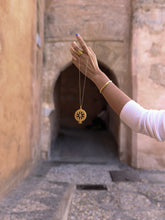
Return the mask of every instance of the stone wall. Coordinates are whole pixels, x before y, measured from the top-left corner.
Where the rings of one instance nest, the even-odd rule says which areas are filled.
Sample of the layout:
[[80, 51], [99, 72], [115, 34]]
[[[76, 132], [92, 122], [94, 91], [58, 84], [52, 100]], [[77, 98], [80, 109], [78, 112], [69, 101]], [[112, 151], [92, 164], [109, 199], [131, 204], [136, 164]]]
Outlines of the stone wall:
[[[36, 163], [40, 158], [40, 118], [41, 74], [43, 39], [43, 34], [40, 35], [41, 41], [41, 47], [40, 50], [36, 43], [37, 21], [37, 4], [36, 0], [20, 1], [18, 0], [8, 1], [1, 1], [0, 8], [0, 88], [0, 168], [0, 193], [5, 193], [14, 184], [18, 182], [29, 173], [31, 165]], [[37, 1], [39, 2], [41, 21], [40, 20], [41, 33], [43, 33], [43, 1]]]
[[[78, 32], [83, 36], [88, 45], [92, 47], [96, 54], [99, 61], [111, 70], [113, 71], [118, 82], [119, 87], [130, 96], [132, 92], [132, 82], [130, 68], [130, 43], [131, 9], [130, 0], [116, 0], [118, 1], [110, 0], [111, 1], [103, 0], [104, 1], [97, 0], [93, 1], [81, 0], [76, 1], [70, 0], [51, 0], [45, 1], [46, 5], [45, 18], [45, 62], [43, 80], [43, 92], [42, 115], [42, 146], [43, 158], [48, 158], [50, 153], [51, 129], [50, 117], [53, 112], [57, 112], [58, 108], [57, 103], [54, 104], [53, 92], [58, 78], [60, 74], [67, 66], [71, 64], [71, 56], [69, 51], [72, 41], [75, 40], [75, 34]], [[131, 151], [131, 132], [122, 123], [120, 131], [120, 136], [118, 140], [119, 144], [119, 156], [121, 160], [130, 162], [131, 156], [129, 155]], [[58, 131], [58, 119], [55, 122]]]
[[[99, 61], [106, 65], [109, 69], [113, 71], [117, 79], [120, 88], [131, 97], [147, 108], [164, 109], [165, 97], [165, 86], [164, 77], [165, 67], [164, 63], [165, 53], [165, 46], [163, 45], [165, 34], [165, 4], [164, 0], [134, 0], [100, 1], [98, 0], [90, 2], [86, 0], [70, 1], [48, 0], [46, 4], [45, 22], [46, 26], [45, 31], [45, 66], [43, 80], [42, 127], [42, 145], [43, 157], [47, 158], [50, 151], [51, 130], [50, 117], [53, 111], [55, 115], [58, 110], [58, 102], [54, 104], [53, 91], [60, 73], [71, 63], [71, 59], [69, 51], [70, 45], [75, 38], [74, 36], [77, 32], [81, 34], [89, 45], [93, 48]], [[156, 141], [148, 137], [132, 132], [121, 121], [120, 128], [120, 134], [118, 139], [119, 147], [119, 158], [137, 168], [156, 169], [164, 169], [165, 165], [165, 161], [164, 144]], [[56, 127], [56, 132], [58, 132], [58, 119], [54, 116]]]
[[[165, 0], [133, 0], [133, 14], [132, 49], [132, 56], [133, 92], [133, 98], [146, 108], [161, 109], [165, 109], [165, 46], [164, 42], [165, 36]], [[137, 156], [136, 167], [140, 168], [153, 169], [165, 169], [165, 144], [152, 139], [143, 135], [137, 134], [139, 135], [134, 135], [133, 144], [137, 150]]]

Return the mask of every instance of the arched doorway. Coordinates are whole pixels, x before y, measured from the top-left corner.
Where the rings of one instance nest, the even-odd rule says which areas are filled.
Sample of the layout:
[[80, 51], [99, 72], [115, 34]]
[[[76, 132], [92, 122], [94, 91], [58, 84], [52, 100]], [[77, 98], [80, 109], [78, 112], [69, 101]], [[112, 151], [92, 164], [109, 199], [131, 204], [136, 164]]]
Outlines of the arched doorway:
[[[54, 102], [56, 111], [51, 114], [50, 118], [52, 130], [51, 151], [52, 159], [57, 160], [63, 161], [82, 162], [94, 162], [98, 161], [99, 162], [108, 161], [112, 156], [117, 158], [118, 144], [119, 119], [110, 107], [109, 107], [104, 98], [99, 92], [96, 86], [91, 81], [87, 79], [86, 82], [84, 102], [83, 108], [87, 111], [87, 118], [80, 126], [74, 118], [74, 113], [79, 107], [79, 83], [78, 70], [72, 63], [61, 72], [59, 77], [54, 88]], [[103, 72], [107, 74], [112, 81], [117, 85], [117, 81], [115, 76], [113, 72], [103, 64], [99, 61], [99, 65]], [[83, 85], [84, 77], [81, 73], [81, 81]]]

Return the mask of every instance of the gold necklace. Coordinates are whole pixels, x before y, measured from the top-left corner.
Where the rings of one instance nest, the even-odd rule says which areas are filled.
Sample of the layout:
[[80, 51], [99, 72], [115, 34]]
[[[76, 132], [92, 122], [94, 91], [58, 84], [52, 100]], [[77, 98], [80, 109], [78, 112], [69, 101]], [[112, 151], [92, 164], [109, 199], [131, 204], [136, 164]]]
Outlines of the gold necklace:
[[85, 91], [86, 79], [86, 75], [87, 71], [88, 61], [87, 62], [85, 73], [83, 86], [82, 93], [81, 90], [81, 78], [80, 73], [81, 75], [80, 70], [80, 58], [79, 61], [79, 100], [80, 108], [77, 110], [76, 111], [74, 115], [74, 116], [76, 120], [76, 122], [77, 120], [79, 124], [83, 124], [81, 123], [87, 118], [87, 114], [85, 110], [82, 108], [83, 104]]

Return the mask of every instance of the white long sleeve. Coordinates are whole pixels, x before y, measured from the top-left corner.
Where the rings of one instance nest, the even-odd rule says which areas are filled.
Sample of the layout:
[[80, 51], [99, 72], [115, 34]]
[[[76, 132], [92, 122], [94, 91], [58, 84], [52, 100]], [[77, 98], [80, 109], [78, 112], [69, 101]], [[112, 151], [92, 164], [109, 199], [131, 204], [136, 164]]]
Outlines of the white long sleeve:
[[120, 119], [128, 126], [133, 130], [139, 133], [141, 133], [157, 139], [159, 141], [165, 141], [165, 110], [147, 110], [142, 107], [134, 101], [132, 100], [127, 103], [124, 106], [120, 114]]

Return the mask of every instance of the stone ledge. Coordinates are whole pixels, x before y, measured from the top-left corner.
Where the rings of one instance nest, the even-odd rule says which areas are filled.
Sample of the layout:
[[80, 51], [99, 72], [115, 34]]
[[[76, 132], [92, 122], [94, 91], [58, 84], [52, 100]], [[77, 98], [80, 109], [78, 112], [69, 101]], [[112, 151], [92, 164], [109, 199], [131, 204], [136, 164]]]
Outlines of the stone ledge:
[[68, 214], [69, 206], [72, 194], [74, 190], [74, 186], [70, 184], [66, 183], [58, 182], [53, 182], [49, 181], [42, 177], [43, 176], [38, 175], [37, 177], [33, 177], [28, 179], [11, 194], [6, 198], [0, 201], [0, 219], [7, 220], [35, 220], [33, 219], [41, 220], [45, 219], [50, 220], [54, 219], [59, 220], [65, 219]]

